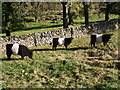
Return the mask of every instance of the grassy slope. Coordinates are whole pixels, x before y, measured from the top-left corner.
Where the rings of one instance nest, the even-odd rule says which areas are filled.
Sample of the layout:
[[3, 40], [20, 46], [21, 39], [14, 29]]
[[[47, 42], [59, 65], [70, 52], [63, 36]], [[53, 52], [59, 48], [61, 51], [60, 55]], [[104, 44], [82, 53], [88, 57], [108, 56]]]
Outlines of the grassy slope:
[[26, 60], [19, 60], [18, 58], [21, 58], [18, 56], [14, 56], [13, 54], [12, 58], [17, 58], [18, 60], [13, 60], [9, 61], [5, 60], [6, 56], [4, 51], [2, 56], [3, 60], [2, 62], [3, 82], [3, 87], [9, 87], [16, 88], [14, 87], [29, 88], [33, 87], [38, 88], [76, 88], [74, 87], [81, 88], [117, 88], [120, 82], [118, 79], [118, 75], [117, 64], [118, 60], [116, 59], [117, 55], [117, 31], [115, 31], [110, 33], [114, 33], [114, 34], [112, 38], [108, 44], [110, 45], [103, 48], [103, 44], [97, 46], [99, 47], [91, 49], [90, 50], [89, 43], [89, 36], [84, 37], [80, 38], [74, 39], [70, 46], [68, 50], [64, 50], [64, 47], [59, 46], [57, 51], [52, 51], [50, 45], [49, 45], [34, 47], [29, 48], [33, 50], [33, 60], [30, 59], [26, 57]]
[[[14, 36], [26, 35], [31, 34], [37, 32], [43, 32], [48, 31], [61, 29], [62, 27], [62, 21], [60, 20], [59, 19], [58, 23], [50, 23], [53, 21], [47, 20], [46, 21], [42, 21], [37, 23], [35, 22], [33, 22], [25, 23], [26, 28], [22, 30], [18, 30], [14, 32], [11, 33], [12, 36], [16, 35]], [[102, 13], [100, 19], [97, 14], [92, 14], [90, 15], [89, 16], [89, 21], [92, 22], [104, 20], [104, 16]], [[84, 25], [83, 22], [84, 24], [84, 18], [80, 18], [82, 17], [79, 18], [74, 20], [75, 25], [74, 23], [74, 25], [69, 25], [69, 27], [73, 27], [77, 26]], [[118, 15], [110, 14], [110, 19], [117, 19], [118, 17]], [[7, 34], [4, 33], [2, 34], [0, 34], [0, 36], [4, 36]]]

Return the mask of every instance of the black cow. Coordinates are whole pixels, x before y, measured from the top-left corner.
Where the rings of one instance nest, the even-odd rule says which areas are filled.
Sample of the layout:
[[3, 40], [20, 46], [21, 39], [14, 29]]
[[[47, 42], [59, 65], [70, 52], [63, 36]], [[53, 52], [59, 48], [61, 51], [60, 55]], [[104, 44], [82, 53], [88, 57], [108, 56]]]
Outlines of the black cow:
[[53, 38], [52, 45], [53, 43], [52, 49], [55, 50], [56, 50], [57, 45], [64, 45], [67, 50], [67, 46], [72, 42], [73, 38]]
[[7, 44], [6, 47], [6, 54], [8, 58], [9, 61], [12, 54], [15, 55], [20, 55], [22, 58], [23, 60], [25, 55], [26, 56], [27, 56], [32, 59], [32, 53], [26, 46], [15, 43], [16, 44]]
[[103, 34], [100, 34], [96, 35], [91, 35], [91, 42], [90, 43], [92, 47], [92, 44], [95, 48], [95, 42], [99, 43], [103, 42], [104, 47], [105, 46], [113, 34], [107, 34], [101, 35]]

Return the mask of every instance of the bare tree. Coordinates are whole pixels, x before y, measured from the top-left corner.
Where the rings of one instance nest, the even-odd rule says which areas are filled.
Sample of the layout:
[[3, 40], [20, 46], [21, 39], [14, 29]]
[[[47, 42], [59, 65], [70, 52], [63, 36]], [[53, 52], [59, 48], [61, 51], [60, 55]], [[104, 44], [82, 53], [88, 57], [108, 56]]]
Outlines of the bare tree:
[[87, 2], [83, 2], [84, 10], [85, 23], [86, 26], [88, 26], [89, 22], [89, 16], [88, 9], [91, 4], [90, 3], [88, 4]]
[[70, 25], [74, 23], [73, 21], [73, 17], [75, 13], [73, 12], [71, 12], [72, 7], [72, 3], [71, 1], [68, 7], [68, 18], [69, 20], [68, 25]]
[[109, 19], [109, 14], [112, 7], [115, 3], [115, 2], [110, 3], [112, 2], [106, 2], [106, 6], [105, 17], [105, 21], [108, 21]]
[[61, 3], [63, 7], [63, 28], [68, 28], [68, 25], [66, 15], [67, 17], [66, 10], [66, 6], [68, 2], [61, 2]]

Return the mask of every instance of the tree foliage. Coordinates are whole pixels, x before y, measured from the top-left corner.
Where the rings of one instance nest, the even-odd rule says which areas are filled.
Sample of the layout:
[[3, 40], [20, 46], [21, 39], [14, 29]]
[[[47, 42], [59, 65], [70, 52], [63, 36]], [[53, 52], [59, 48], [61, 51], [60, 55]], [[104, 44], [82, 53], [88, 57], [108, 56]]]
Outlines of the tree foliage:
[[29, 10], [30, 15], [34, 17], [35, 18], [35, 22], [38, 22], [43, 19], [43, 17], [45, 10], [44, 5], [46, 5], [40, 2], [31, 2], [31, 7], [32, 7], [30, 11]]
[[109, 19], [110, 10], [111, 10], [114, 4], [116, 4], [116, 2], [106, 2], [105, 5], [106, 3], [106, 8], [105, 17], [105, 21], [108, 21]]
[[[93, 3], [85, 2], [66, 2], [2, 2], [2, 29], [4, 33], [7, 30], [11, 31], [15, 31], [20, 30], [25, 27], [25, 24], [23, 23], [30, 22], [27, 17], [32, 18], [32, 21], [39, 22], [45, 20], [47, 18], [53, 16], [51, 17], [55, 18], [59, 15], [60, 18], [63, 19], [63, 28], [67, 28], [69, 23], [69, 25], [74, 23], [74, 19], [81, 18], [85, 17], [85, 24], [88, 25], [89, 23], [89, 17], [90, 13], [91, 15], [95, 13], [96, 15], [97, 13], [100, 18], [100, 14], [103, 13], [105, 14], [105, 20], [108, 21], [109, 19], [109, 14], [111, 13], [116, 14], [120, 13], [120, 2], [106, 2], [108, 3], [102, 2], [91, 2]], [[56, 13], [57, 11], [57, 15]], [[49, 20], [51, 20], [50, 18]]]
[[4, 30], [16, 31], [17, 29], [21, 29], [21, 28], [25, 26], [22, 24], [22, 22], [24, 13], [23, 12], [23, 8], [21, 11], [22, 6], [21, 8], [21, 3], [16, 3], [8, 2], [4, 2], [2, 5], [2, 28], [4, 33], [6, 31]]

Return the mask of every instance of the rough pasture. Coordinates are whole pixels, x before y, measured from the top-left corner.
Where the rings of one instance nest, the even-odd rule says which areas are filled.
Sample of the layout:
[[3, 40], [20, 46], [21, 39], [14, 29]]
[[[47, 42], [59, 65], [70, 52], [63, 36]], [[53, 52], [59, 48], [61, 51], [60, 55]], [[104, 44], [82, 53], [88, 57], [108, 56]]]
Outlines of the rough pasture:
[[5, 59], [8, 57], [5, 54], [5, 52], [2, 52], [2, 56], [1, 58], [3, 59], [2, 64], [2, 83], [3, 83], [2, 87], [7, 88], [5, 87], [14, 88], [119, 88], [118, 83], [120, 83], [118, 79], [118, 71], [117, 67], [119, 61], [117, 59], [118, 49], [117, 40], [118, 32], [116, 31], [113, 32], [109, 32], [114, 34], [113, 35], [112, 37], [105, 47], [103, 47], [103, 44], [97, 45], [96, 44], [97, 48], [92, 48], [91, 50], [90, 43], [90, 38], [91, 37], [87, 36], [80, 38], [74, 39], [70, 45], [68, 46], [68, 50], [65, 50], [64, 47], [58, 46], [58, 49], [55, 51], [52, 50], [52, 46], [48, 45], [42, 46], [33, 47], [29, 48], [33, 51], [33, 60], [29, 58], [26, 57], [24, 61], [19, 59], [21, 57], [12, 55], [12, 60], [9, 61]]

